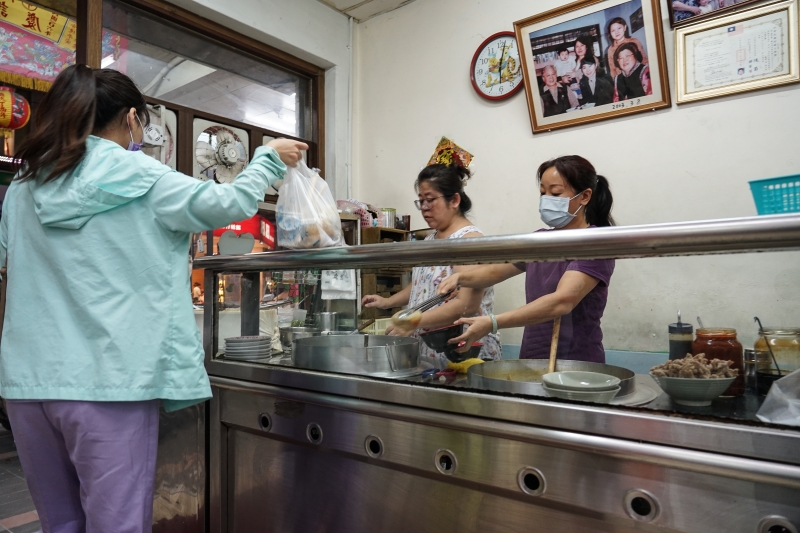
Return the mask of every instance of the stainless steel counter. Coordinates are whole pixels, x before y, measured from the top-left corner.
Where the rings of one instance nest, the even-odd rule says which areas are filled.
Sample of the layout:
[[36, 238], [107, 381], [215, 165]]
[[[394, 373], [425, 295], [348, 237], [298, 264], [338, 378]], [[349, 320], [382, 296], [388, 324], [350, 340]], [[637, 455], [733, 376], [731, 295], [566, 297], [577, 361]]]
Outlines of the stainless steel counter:
[[[214, 359], [219, 347], [217, 310], [210, 306], [204, 317], [204, 345], [215, 396], [208, 407], [208, 525], [210, 532], [427, 532], [596, 531], [613, 532], [654, 531], [761, 533], [798, 530], [800, 518], [800, 431], [718, 416], [720, 411], [705, 412], [677, 409], [661, 396], [654, 404], [659, 410], [637, 407], [605, 406], [490, 392], [404, 380], [392, 380]], [[197, 259], [194, 267], [206, 269], [206, 294], [214, 294], [217, 273], [306, 268], [363, 268], [384, 265], [410, 266], [507, 261], [552, 261], [577, 258], [641, 257], [793, 249], [800, 249], [800, 216], [794, 215], [469, 239], [444, 243], [415, 243]], [[250, 323], [242, 316], [242, 334]]]

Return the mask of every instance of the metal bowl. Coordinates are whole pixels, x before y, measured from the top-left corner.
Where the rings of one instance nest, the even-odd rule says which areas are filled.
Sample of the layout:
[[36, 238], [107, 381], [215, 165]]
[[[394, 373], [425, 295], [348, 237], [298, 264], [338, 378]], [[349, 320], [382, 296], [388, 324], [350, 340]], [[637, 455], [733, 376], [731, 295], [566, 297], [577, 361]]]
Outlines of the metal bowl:
[[312, 338], [296, 339], [292, 353], [292, 363], [295, 367], [318, 370], [385, 377], [397, 377], [419, 374], [419, 354], [418, 341], [412, 338], [395, 336], [361, 335], [349, 335], [317, 336]]
[[[542, 385], [542, 375], [547, 373], [549, 361], [545, 359], [523, 359], [519, 360], [494, 361], [470, 367], [468, 371], [468, 383], [470, 387], [495, 391], [542, 396], [544, 392]], [[573, 360], [557, 360], [555, 371], [576, 370], [594, 372], [611, 375], [620, 379], [620, 390], [616, 397], [626, 396], [635, 392], [635, 373], [625, 368], [606, 364]]]
[[302, 327], [280, 327], [279, 330], [281, 343], [285, 350], [291, 350], [294, 341], [301, 338], [305, 338], [318, 336], [322, 333], [318, 328]]

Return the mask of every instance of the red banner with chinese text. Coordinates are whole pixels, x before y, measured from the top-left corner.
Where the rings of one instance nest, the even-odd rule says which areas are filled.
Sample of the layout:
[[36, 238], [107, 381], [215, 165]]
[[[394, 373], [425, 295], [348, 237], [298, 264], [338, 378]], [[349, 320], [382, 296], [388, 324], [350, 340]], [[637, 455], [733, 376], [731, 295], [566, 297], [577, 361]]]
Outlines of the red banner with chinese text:
[[[0, 82], [10, 83], [22, 87], [46, 91], [57, 76], [65, 67], [75, 62], [76, 35], [76, 21], [37, 6], [16, 0], [0, 0]], [[103, 31], [102, 54], [104, 58], [112, 56], [117, 63], [117, 70], [125, 71], [124, 52], [127, 48], [127, 38]]]

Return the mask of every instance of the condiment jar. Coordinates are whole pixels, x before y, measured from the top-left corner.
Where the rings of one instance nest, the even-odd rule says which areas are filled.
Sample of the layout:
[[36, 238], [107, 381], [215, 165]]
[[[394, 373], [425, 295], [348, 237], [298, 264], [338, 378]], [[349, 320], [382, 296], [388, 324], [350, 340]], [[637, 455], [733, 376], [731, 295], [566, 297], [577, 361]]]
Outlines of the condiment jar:
[[693, 334], [693, 326], [688, 323], [677, 322], [668, 325], [669, 340], [669, 360], [683, 359], [688, 354], [692, 354]]
[[786, 375], [800, 367], [800, 328], [782, 327], [765, 327], [759, 330], [759, 337], [754, 345], [757, 361], [758, 371], [765, 372], [776, 371], [767, 343], [768, 342], [782, 375]]
[[692, 355], [704, 354], [707, 360], [717, 359], [732, 361], [731, 367], [739, 370], [738, 376], [722, 396], [742, 396], [745, 391], [743, 356], [743, 345], [738, 341], [736, 329], [731, 328], [702, 328], [697, 330], [697, 336], [692, 345]]

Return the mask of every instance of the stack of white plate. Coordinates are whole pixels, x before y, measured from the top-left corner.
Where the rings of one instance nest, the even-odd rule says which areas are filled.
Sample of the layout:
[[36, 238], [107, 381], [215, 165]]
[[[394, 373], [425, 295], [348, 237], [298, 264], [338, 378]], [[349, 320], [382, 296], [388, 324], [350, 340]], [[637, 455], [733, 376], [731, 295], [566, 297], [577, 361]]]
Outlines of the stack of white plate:
[[236, 337], [226, 338], [224, 351], [227, 358], [245, 360], [266, 358], [271, 356], [272, 346], [272, 339], [268, 336], [242, 336]]
[[610, 402], [620, 390], [620, 380], [613, 376], [594, 372], [572, 371], [548, 373], [542, 376], [543, 383], [542, 387], [549, 396], [572, 400], [605, 403]]

